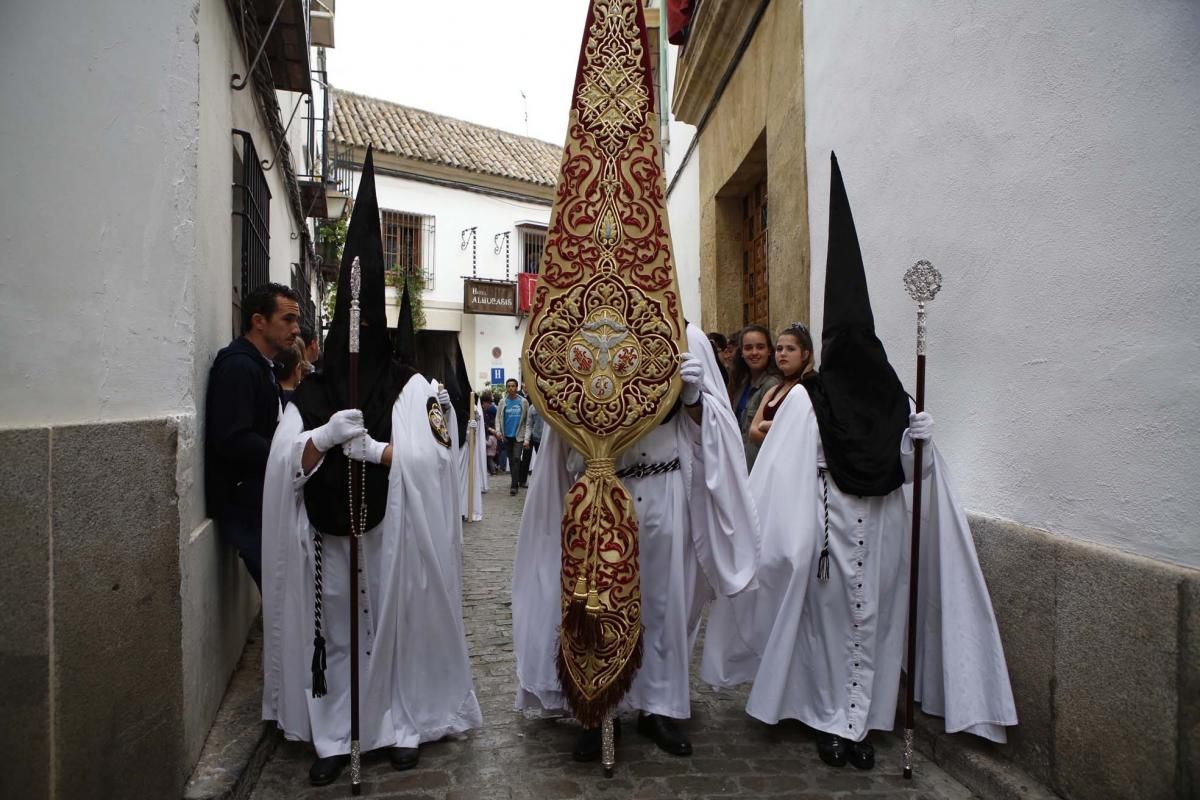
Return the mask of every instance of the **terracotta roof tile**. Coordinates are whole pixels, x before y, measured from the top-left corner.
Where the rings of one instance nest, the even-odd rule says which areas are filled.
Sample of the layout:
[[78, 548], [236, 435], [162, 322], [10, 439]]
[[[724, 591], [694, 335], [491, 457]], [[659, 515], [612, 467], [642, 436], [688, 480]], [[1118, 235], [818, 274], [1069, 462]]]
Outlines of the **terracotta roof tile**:
[[332, 137], [338, 143], [361, 147], [372, 144], [380, 151], [435, 164], [552, 187], [557, 183], [563, 148], [547, 142], [377, 99], [334, 89]]

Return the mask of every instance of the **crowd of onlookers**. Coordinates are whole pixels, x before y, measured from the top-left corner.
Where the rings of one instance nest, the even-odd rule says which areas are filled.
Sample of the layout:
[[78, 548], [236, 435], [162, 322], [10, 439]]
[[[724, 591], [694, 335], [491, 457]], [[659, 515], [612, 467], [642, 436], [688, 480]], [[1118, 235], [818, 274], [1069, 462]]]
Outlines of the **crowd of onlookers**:
[[713, 331], [707, 334], [725, 379], [730, 401], [739, 425], [745, 449], [748, 469], [753, 467], [758, 451], [780, 403], [790, 389], [814, 371], [813, 340], [806, 326], [795, 322], [780, 332], [773, 344], [770, 329], [753, 323], [728, 335]]
[[[770, 330], [762, 325], [751, 324], [727, 335], [716, 331], [707, 334], [725, 382], [731, 406], [738, 421], [746, 453], [747, 469], [751, 468], [777, 408], [790, 389], [814, 372], [813, 341], [807, 327], [795, 322], [773, 338]], [[532, 455], [540, 445], [544, 422], [538, 411], [531, 403], [523, 385], [514, 379], [508, 379], [503, 392], [485, 390], [480, 395], [486, 431], [487, 468], [490, 475], [507, 472], [512, 476], [510, 495], [527, 486]]]
[[505, 385], [505, 391], [498, 397], [491, 389], [480, 394], [480, 404], [484, 415], [488, 472], [492, 475], [507, 471], [511, 475], [510, 494], [514, 496], [519, 488], [526, 488], [531, 469], [532, 457], [540, 446], [545, 421], [530, 400], [523, 386], [515, 379], [509, 379]]
[[[317, 334], [299, 318], [299, 298], [285, 287], [269, 284], [246, 298], [243, 304], [243, 334], [216, 358], [210, 383], [208, 438], [211, 506], [221, 531], [247, 555], [251, 573], [258, 579], [258, 565], [253, 555], [258, 536], [258, 490], [273, 427], [302, 380], [319, 369], [320, 350]], [[752, 467], [778, 407], [789, 390], [813, 371], [813, 342], [806, 327], [797, 323], [783, 330], [773, 343], [770, 330], [760, 325], [749, 325], [727, 336], [716, 332], [707, 334], [724, 376], [730, 402], [742, 435], [748, 468]], [[491, 389], [481, 392], [488, 474], [509, 473], [511, 496], [527, 486], [534, 455], [541, 442], [545, 422], [518, 380], [508, 379], [502, 393]], [[263, 397], [259, 412], [251, 397]]]

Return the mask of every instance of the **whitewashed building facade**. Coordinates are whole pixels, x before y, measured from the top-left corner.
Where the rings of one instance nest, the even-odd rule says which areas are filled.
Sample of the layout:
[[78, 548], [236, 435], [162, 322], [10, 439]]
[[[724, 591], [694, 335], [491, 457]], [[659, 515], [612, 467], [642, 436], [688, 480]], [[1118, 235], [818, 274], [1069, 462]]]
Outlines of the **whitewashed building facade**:
[[[398, 273], [421, 274], [425, 330], [457, 334], [474, 388], [479, 389], [497, 377], [522, 379], [521, 350], [527, 322], [519, 299], [514, 313], [483, 314], [464, 309], [464, 284], [468, 278], [494, 282], [498, 292], [514, 291], [516, 282], [527, 283], [539, 268], [562, 153], [561, 146], [376, 99], [335, 89], [333, 129], [339, 164], [354, 169], [354, 185], [368, 145], [373, 145], [377, 189], [387, 266]], [[394, 324], [399, 311], [395, 293], [389, 319]]]
[[[314, 15], [308, 0], [113, 1], [102, 6], [47, 0], [6, 5], [0, 30], [0, 178], [11, 190], [0, 202], [0, 335], [9, 344], [0, 363], [0, 537], [7, 547], [0, 571], [0, 611], [15, 622], [0, 639], [0, 747], [19, 768], [0, 774], [0, 797], [179, 797], [210, 728], [258, 607], [258, 594], [233, 551], [219, 540], [203, 503], [204, 402], [210, 363], [236, 332], [240, 296], [269, 279], [306, 293], [310, 315], [320, 306], [320, 286], [312, 242], [313, 218], [324, 214], [322, 57], [309, 28]], [[331, 17], [319, 11], [319, 35], [329, 37]]]
[[[928, 407], [937, 421], [936, 440], [956, 479], [1002, 633], [1020, 719], [1007, 745], [982, 751], [960, 737], [938, 736], [931, 751], [951, 765], [1007, 762], [1066, 798], [1196, 796], [1200, 780], [1200, 471], [1198, 351], [1200, 279], [1200, 4], [1014, 0], [1002, 3], [707, 0], [691, 5], [690, 33], [673, 57], [671, 109], [696, 132], [670, 199], [677, 252], [697, 248], [705, 327], [727, 330], [760, 321], [780, 329], [795, 319], [821, 330], [831, 153], [836, 150], [858, 226], [878, 333], [906, 386], [915, 384], [915, 305], [904, 292], [900, 276], [919, 258], [929, 259], [943, 272], [944, 287], [929, 310]], [[764, 246], [755, 252], [745, 211], [760, 190]]]

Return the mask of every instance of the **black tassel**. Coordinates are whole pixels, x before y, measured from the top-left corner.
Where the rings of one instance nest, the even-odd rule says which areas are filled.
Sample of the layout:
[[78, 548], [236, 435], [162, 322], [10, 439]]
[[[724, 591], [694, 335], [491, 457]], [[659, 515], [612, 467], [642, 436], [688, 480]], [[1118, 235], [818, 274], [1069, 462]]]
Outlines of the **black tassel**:
[[563, 625], [563, 629], [569, 632], [573, 638], [577, 638], [582, 637], [585, 625], [585, 620], [587, 616], [586, 609], [586, 600], [573, 599], [569, 604], [564, 616]]
[[327, 694], [327, 686], [325, 678], [326, 663], [326, 647], [322, 632], [323, 592], [323, 537], [319, 531], [313, 530], [314, 558], [314, 650], [311, 667], [312, 675], [312, 696], [319, 699]]
[[572, 598], [564, 615], [563, 628], [570, 633], [572, 637], [580, 638], [584, 635], [585, 621], [587, 615], [586, 608], [588, 600], [587, 583], [585, 576], [580, 575], [577, 579]]
[[821, 551], [818, 563], [817, 576], [819, 581], [823, 583], [828, 581], [830, 573], [830, 558], [827, 545]]
[[600, 613], [585, 613], [580, 639], [581, 643], [586, 649], [594, 651], [600, 649], [605, 640]]
[[602, 607], [597, 589], [592, 585], [588, 591], [584, 617], [582, 621], [581, 640], [585, 647], [591, 650], [597, 650], [602, 645], [604, 638], [601, 620]]
[[317, 699], [326, 695], [327, 689], [325, 674], [327, 664], [326, 657], [326, 647], [324, 637], [318, 634], [314, 639], [314, 650], [312, 662], [312, 696]]

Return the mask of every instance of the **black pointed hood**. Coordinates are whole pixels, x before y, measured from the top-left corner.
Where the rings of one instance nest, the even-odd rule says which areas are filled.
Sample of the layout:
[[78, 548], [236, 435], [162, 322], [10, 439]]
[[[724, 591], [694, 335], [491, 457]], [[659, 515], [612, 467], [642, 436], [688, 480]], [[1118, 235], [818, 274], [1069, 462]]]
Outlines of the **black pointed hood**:
[[[362, 174], [349, 225], [338, 278], [338, 289], [335, 309], [326, 343], [326, 369], [336, 369], [348, 382], [349, 322], [351, 295], [350, 279], [352, 263], [357, 256], [361, 270], [360, 308], [361, 316], [359, 370], [361, 377], [371, 375], [390, 363], [392, 357], [387, 327], [383, 248], [373, 165], [373, 151], [368, 147]], [[360, 400], [367, 398], [363, 390], [370, 387], [360, 384]]]
[[417, 366], [418, 346], [413, 317], [412, 304], [407, 279], [404, 279], [397, 325], [393, 337], [395, 357], [403, 364]]
[[[466, 443], [466, 427], [469, 421], [471, 412], [470, 399], [471, 386], [458, 336], [449, 332], [421, 330], [413, 336], [416, 359], [412, 366], [425, 378], [435, 380], [447, 389], [456, 415], [460, 446]], [[448, 345], [453, 339], [453, 349]]]
[[875, 331], [862, 256], [852, 214], [836, 155], [831, 154], [830, 213], [820, 371], [804, 382], [814, 405], [827, 466], [839, 489], [851, 495], [874, 496], [887, 494], [902, 485], [904, 478], [899, 455], [902, 434], [908, 425], [908, 398]]
[[827, 259], [822, 338], [823, 345], [842, 330], [858, 329], [874, 337], [874, 322], [860, 246], [842, 175], [835, 154], [831, 154], [831, 178]]
[[[412, 373], [394, 362], [387, 324], [383, 252], [371, 148], [368, 148], [347, 234], [338, 279], [338, 291], [333, 319], [323, 348], [323, 371], [304, 380], [293, 397], [307, 431], [326, 423], [335, 411], [350, 408], [350, 335], [351, 267], [357, 256], [361, 271], [360, 296], [360, 349], [358, 361], [358, 407], [362, 409], [368, 431], [374, 439], [385, 442], [391, 441], [391, 414], [393, 404]], [[337, 446], [326, 453], [324, 464], [305, 485], [305, 501], [311, 524], [324, 533], [346, 536], [349, 532], [349, 517], [346, 499], [347, 461]], [[387, 494], [387, 469], [378, 465], [367, 465], [367, 528], [382, 520]]]
[[457, 419], [460, 447], [467, 443], [467, 426], [473, 411], [470, 401], [471, 385], [460, 343], [456, 336], [454, 363], [447, 362], [445, 366], [446, 374], [446, 384]]
[[[456, 361], [455, 370], [456, 380], [459, 396], [455, 397], [452, 392], [452, 397], [459, 423], [460, 442], [466, 443], [466, 427], [474, 411], [470, 402], [471, 382], [460, 343], [456, 339]], [[483, 432], [481, 430], [477, 436]]]

